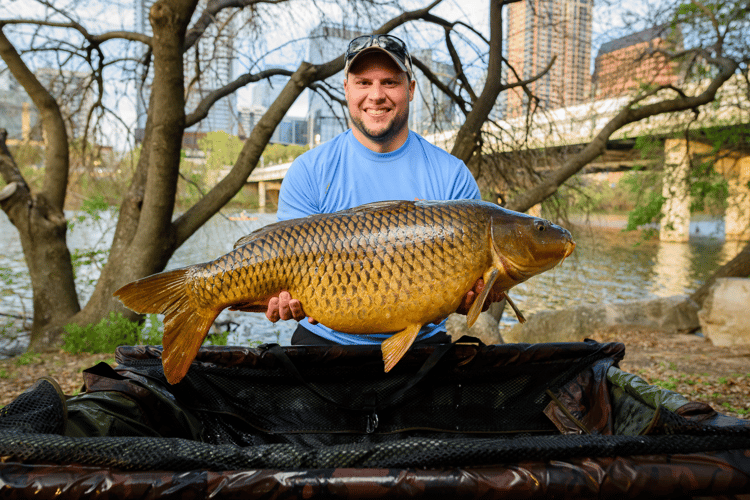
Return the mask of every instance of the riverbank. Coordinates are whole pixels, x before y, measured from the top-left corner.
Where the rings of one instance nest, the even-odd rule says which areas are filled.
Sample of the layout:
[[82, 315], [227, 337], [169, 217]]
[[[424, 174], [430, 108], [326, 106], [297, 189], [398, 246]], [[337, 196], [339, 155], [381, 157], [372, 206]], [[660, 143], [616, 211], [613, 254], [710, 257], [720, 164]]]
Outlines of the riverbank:
[[[616, 326], [599, 329], [592, 337], [599, 342], [617, 341], [626, 344], [625, 359], [619, 364], [623, 370], [638, 375], [651, 384], [680, 393], [690, 400], [707, 403], [720, 413], [750, 420], [750, 347], [717, 347], [697, 335], [671, 333], [628, 327]], [[56, 353], [27, 354], [0, 361], [0, 405], [7, 405], [42, 376], [49, 376], [57, 380], [66, 395], [78, 395], [82, 385], [82, 371], [102, 361], [115, 365], [114, 356], [83, 354], [74, 355], [61, 351]]]

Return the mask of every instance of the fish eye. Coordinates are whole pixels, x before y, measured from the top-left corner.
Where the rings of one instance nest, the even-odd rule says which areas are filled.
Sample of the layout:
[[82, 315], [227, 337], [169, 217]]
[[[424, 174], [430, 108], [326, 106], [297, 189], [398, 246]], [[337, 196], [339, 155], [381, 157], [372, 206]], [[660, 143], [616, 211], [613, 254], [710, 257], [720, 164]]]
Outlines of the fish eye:
[[549, 222], [545, 220], [535, 220], [535, 225], [536, 229], [540, 232], [542, 232], [546, 229], [549, 224]]

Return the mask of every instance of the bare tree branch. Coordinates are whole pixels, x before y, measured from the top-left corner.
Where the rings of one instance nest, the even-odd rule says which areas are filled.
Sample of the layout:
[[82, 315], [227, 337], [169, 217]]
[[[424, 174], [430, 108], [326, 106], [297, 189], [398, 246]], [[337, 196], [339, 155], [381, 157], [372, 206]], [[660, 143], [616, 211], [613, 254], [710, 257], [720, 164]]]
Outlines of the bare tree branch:
[[18, 53], [7, 38], [0, 23], [0, 55], [17, 81], [25, 88], [29, 96], [42, 115], [42, 124], [44, 129], [46, 146], [45, 151], [47, 159], [42, 193], [51, 206], [62, 212], [66, 193], [68, 176], [68, 140], [64, 122], [58, 105], [55, 100], [39, 81], [23, 61]]
[[0, 27], [7, 25], [31, 25], [71, 29], [78, 31], [86, 40], [93, 44], [99, 44], [110, 40], [119, 39], [140, 42], [150, 46], [152, 43], [152, 38], [144, 34], [126, 31], [113, 31], [104, 33], [97, 35], [91, 35], [83, 26], [78, 23], [73, 21], [63, 22], [58, 22], [46, 20], [16, 19], [0, 19]]

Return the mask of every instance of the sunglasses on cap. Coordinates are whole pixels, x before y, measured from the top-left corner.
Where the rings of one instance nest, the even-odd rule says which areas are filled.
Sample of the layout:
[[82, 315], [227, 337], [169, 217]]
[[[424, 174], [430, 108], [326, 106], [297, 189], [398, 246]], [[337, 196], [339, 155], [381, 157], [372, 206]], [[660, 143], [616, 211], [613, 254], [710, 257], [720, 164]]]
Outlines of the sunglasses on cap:
[[366, 35], [355, 38], [349, 44], [345, 56], [346, 65], [345, 72], [348, 73], [350, 65], [356, 56], [366, 49], [373, 47], [377, 47], [382, 49], [388, 53], [411, 78], [412, 72], [412, 63], [411, 58], [405, 43], [400, 39], [392, 35], [384, 34], [379, 35]]

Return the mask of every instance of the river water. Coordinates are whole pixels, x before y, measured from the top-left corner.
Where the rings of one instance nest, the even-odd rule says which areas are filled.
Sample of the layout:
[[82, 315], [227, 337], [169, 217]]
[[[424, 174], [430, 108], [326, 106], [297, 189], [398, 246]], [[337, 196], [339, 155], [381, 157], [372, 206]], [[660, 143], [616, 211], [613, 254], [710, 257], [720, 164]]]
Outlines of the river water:
[[[571, 226], [577, 245], [575, 252], [561, 265], [514, 288], [509, 294], [527, 317], [540, 310], [559, 309], [585, 304], [626, 301], [688, 294], [700, 285], [713, 271], [736, 255], [743, 244], [723, 241], [723, 223], [719, 220], [694, 221], [691, 226], [691, 240], [687, 243], [661, 243], [657, 241], [644, 241], [632, 233], [623, 233], [617, 230], [623, 221], [615, 218], [601, 218], [588, 221], [594, 224]], [[0, 213], [0, 332], [18, 331], [30, 326], [32, 310], [31, 288], [17, 232], [4, 213]], [[168, 264], [169, 269], [211, 260], [231, 250], [234, 242], [242, 236], [275, 220], [275, 213], [246, 213], [242, 221], [219, 215], [211, 219], [178, 250]], [[252, 341], [288, 343], [296, 324], [292, 322], [269, 323], [262, 314], [224, 311], [216, 322], [233, 332], [229, 339], [231, 344], [244, 345]], [[104, 212], [100, 219], [75, 222], [67, 235], [71, 251], [106, 250], [111, 242], [115, 218], [115, 213]], [[89, 298], [100, 267], [95, 263], [80, 266], [77, 270], [76, 281], [83, 304]], [[508, 325], [517, 322], [512, 314], [505, 314], [502, 321]], [[22, 338], [13, 350], [21, 349], [24, 342]], [[72, 219], [76, 214], [66, 214]]]

